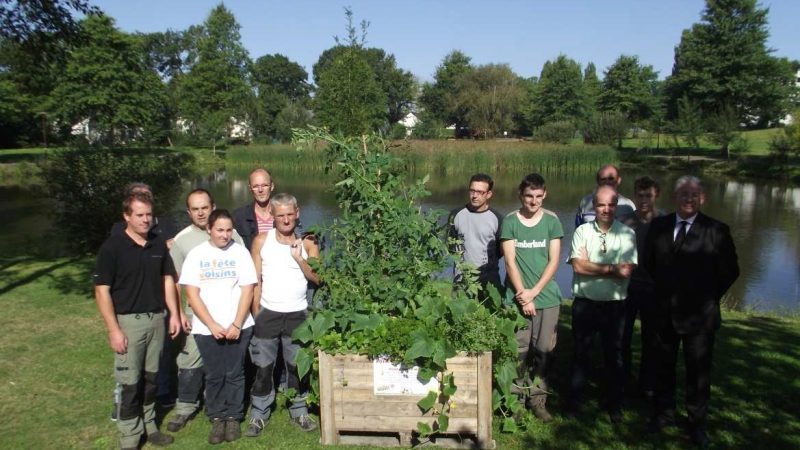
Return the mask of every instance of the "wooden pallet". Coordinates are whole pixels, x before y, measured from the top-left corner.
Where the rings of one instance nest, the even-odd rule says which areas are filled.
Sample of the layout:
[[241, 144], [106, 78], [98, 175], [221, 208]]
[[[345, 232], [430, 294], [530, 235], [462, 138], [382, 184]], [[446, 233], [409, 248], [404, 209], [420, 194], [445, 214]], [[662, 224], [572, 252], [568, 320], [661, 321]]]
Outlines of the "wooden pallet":
[[451, 399], [456, 403], [450, 414], [448, 432], [421, 439], [416, 434], [417, 422], [425, 422], [432, 426], [437, 418], [430, 412], [423, 414], [416, 404], [423, 396], [405, 395], [374, 395], [373, 362], [364, 355], [330, 355], [319, 351], [321, 437], [320, 442], [325, 445], [342, 444], [353, 444], [387, 446], [419, 446], [429, 444], [450, 448], [492, 449], [496, 446], [491, 436], [491, 422], [492, 418], [491, 399], [492, 382], [491, 353], [484, 353], [477, 356], [458, 355], [446, 361], [447, 370], [453, 373], [457, 391]]

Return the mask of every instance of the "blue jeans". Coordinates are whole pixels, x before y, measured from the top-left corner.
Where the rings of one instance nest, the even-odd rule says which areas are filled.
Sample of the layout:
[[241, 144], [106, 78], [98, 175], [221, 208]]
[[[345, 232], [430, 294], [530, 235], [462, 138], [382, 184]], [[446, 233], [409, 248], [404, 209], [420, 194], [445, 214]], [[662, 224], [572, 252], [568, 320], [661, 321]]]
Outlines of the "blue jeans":
[[218, 340], [210, 335], [194, 335], [197, 346], [203, 359], [206, 378], [206, 393], [205, 397], [206, 413], [210, 419], [231, 419], [242, 420], [244, 413], [245, 380], [244, 369], [245, 354], [252, 335], [253, 329], [251, 327], [242, 330], [239, 339], [235, 341], [222, 339]]

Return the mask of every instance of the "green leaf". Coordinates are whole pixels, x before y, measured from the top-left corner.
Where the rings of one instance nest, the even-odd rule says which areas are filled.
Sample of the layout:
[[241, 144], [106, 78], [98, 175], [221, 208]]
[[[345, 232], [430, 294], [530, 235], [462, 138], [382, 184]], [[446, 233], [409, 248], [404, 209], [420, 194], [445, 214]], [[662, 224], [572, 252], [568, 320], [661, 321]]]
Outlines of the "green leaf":
[[502, 397], [498, 390], [497, 389], [493, 389], [492, 394], [492, 409], [493, 411], [497, 411], [501, 404]]
[[325, 334], [328, 330], [334, 326], [335, 322], [333, 313], [329, 311], [319, 311], [314, 314], [309, 324], [313, 339], [318, 339]]
[[433, 430], [431, 429], [430, 425], [424, 422], [418, 422], [417, 427], [417, 431], [421, 437], [426, 437], [432, 434]]
[[296, 328], [292, 334], [292, 338], [301, 342], [302, 343], [307, 343], [313, 339], [311, 328], [308, 319], [301, 324], [301, 325]]
[[516, 369], [514, 361], [507, 361], [495, 367], [495, 379], [498, 387], [503, 394], [509, 394], [512, 382], [516, 375]]
[[422, 383], [425, 384], [430, 381], [430, 379], [435, 377], [437, 375], [437, 371], [431, 368], [427, 367], [419, 367], [417, 379]]
[[307, 348], [300, 348], [296, 354], [295, 361], [295, 365], [297, 366], [298, 374], [299, 378], [303, 378], [309, 371], [314, 361], [314, 356], [311, 350]]
[[440, 414], [439, 415], [437, 421], [438, 427], [438, 431], [443, 432], [447, 431], [447, 430], [449, 426], [449, 416], [444, 413]]
[[445, 375], [444, 374], [441, 385], [442, 386], [441, 390], [443, 395], [449, 397], [455, 394], [457, 390], [457, 388], [454, 382], [454, 377], [452, 373], [450, 373]]
[[435, 391], [429, 391], [427, 395], [423, 399], [419, 400], [417, 404], [420, 409], [424, 413], [430, 410], [435, 404], [439, 394]]
[[504, 432], [511, 433], [515, 433], [518, 429], [517, 425], [513, 418], [512, 417], [508, 417], [503, 420], [503, 422], [501, 426], [501, 431]]

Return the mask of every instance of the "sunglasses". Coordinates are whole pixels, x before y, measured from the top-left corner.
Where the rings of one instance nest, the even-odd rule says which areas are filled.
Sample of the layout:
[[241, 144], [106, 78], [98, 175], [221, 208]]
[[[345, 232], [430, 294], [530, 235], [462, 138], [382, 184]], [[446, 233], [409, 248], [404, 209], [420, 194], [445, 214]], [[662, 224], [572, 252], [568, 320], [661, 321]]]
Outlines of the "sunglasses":
[[599, 236], [601, 243], [601, 251], [604, 255], [607, 251], [606, 237], [607, 233], [600, 233]]

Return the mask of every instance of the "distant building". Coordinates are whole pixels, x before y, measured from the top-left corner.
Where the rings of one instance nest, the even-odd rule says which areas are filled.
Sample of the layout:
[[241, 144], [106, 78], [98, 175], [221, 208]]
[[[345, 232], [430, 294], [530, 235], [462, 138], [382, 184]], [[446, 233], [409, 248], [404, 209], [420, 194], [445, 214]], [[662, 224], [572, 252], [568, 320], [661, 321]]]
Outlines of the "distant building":
[[[252, 127], [248, 119], [240, 120], [233, 116], [230, 116], [226, 128], [225, 138], [232, 141], [244, 142], [249, 143], [252, 139]], [[180, 117], [176, 119], [175, 124], [176, 131], [183, 134], [188, 134], [192, 132], [193, 124], [190, 120]]]
[[419, 119], [413, 112], [409, 112], [404, 118], [397, 122], [406, 128], [406, 136], [410, 136], [412, 133], [415, 126], [419, 123]]
[[[794, 119], [793, 115], [790, 113], [780, 120], [780, 123], [784, 125], [790, 125], [794, 123]], [[799, 89], [800, 89], [800, 69], [798, 69], [795, 75], [795, 87]], [[797, 105], [797, 101], [794, 101], [795, 105]], [[799, 99], [794, 99], [797, 100]]]

